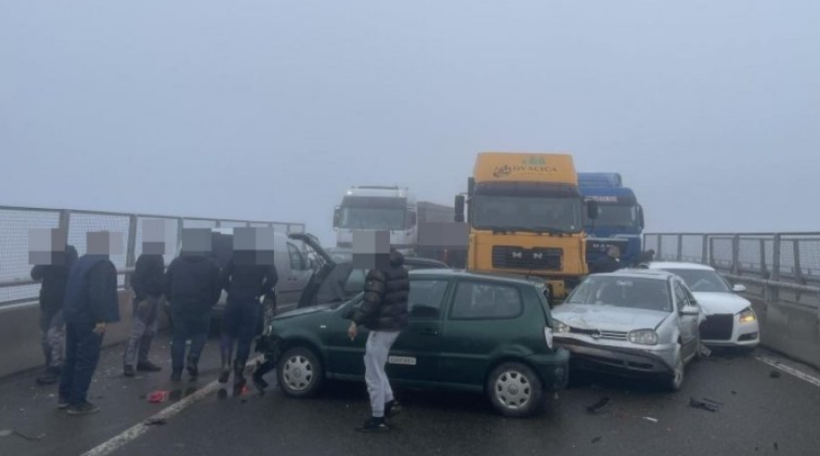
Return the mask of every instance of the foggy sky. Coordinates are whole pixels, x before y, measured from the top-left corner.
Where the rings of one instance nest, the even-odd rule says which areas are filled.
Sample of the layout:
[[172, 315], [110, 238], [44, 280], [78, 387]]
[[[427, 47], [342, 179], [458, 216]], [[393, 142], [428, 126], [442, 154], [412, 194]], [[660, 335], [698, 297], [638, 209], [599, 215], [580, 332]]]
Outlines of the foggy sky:
[[326, 243], [333, 243], [332, 211], [349, 185], [396, 184], [412, 187], [420, 199], [449, 204], [465, 186], [478, 151], [572, 152], [578, 170], [620, 172], [644, 206], [649, 230], [724, 231], [819, 230], [817, 203], [820, 187], [820, 2], [811, 0], [781, 2], [745, 0], [657, 1], [442, 0], [372, 1], [70, 1], [0, 0], [0, 204], [92, 209], [303, 222]]

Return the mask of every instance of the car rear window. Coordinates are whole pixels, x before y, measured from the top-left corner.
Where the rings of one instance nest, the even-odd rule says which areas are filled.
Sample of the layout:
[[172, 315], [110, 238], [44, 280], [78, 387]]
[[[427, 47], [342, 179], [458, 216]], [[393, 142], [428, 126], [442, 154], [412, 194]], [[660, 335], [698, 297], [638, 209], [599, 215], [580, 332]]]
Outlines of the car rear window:
[[515, 318], [523, 313], [523, 305], [521, 295], [517, 288], [511, 286], [468, 281], [463, 281], [458, 284], [455, 296], [455, 301], [450, 314], [450, 319], [504, 319]]

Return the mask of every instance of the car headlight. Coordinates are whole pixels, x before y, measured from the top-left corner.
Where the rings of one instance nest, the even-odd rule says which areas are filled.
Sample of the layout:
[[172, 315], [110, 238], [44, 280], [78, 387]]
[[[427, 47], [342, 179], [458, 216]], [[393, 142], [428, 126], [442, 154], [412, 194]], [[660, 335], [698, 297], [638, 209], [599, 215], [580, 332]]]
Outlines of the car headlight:
[[753, 309], [749, 307], [739, 313], [739, 323], [746, 324], [757, 321], [756, 314]]
[[628, 335], [628, 341], [635, 344], [644, 345], [657, 345], [659, 339], [657, 334], [654, 330], [650, 329], [643, 329], [639, 330], [631, 331]]
[[562, 322], [558, 320], [554, 320], [554, 327], [553, 329], [555, 334], [559, 334], [568, 333], [570, 332], [570, 327]]

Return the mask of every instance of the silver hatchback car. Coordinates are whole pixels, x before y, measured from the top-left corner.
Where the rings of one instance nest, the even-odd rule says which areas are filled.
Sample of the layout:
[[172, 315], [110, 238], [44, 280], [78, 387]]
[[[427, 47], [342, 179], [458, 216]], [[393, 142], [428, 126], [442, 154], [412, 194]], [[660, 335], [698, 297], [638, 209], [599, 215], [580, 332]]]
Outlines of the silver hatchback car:
[[670, 391], [679, 391], [683, 383], [685, 364], [700, 356], [699, 322], [701, 311], [691, 292], [679, 277], [669, 272], [640, 269], [632, 270], [626, 269], [611, 273], [590, 275], [577, 286], [564, 303], [552, 310], [556, 321], [554, 332], [555, 344], [570, 349], [572, 369], [605, 372], [622, 375], [652, 376], [661, 379]]

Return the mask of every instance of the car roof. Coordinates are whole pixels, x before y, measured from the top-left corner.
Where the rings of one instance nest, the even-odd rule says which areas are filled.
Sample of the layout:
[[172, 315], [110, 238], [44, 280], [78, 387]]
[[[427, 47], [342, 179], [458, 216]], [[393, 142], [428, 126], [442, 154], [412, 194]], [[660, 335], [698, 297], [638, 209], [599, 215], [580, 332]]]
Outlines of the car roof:
[[636, 278], [641, 278], [659, 280], [667, 280], [676, 276], [675, 274], [664, 270], [656, 269], [632, 269], [629, 268], [625, 269], [621, 269], [613, 272], [592, 274], [589, 276], [602, 277], [613, 277]]
[[545, 286], [544, 280], [536, 277], [529, 277], [507, 274], [495, 274], [476, 272], [469, 272], [462, 270], [445, 269], [421, 269], [409, 271], [409, 274], [413, 277], [421, 277], [430, 276], [452, 278], [474, 279], [507, 283], [509, 284]]
[[652, 262], [648, 264], [650, 269], [657, 270], [676, 269], [701, 270], [714, 271], [714, 268], [709, 266], [697, 263], [685, 262]]

